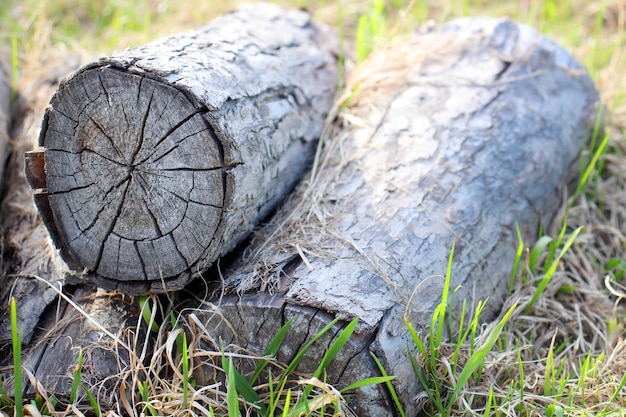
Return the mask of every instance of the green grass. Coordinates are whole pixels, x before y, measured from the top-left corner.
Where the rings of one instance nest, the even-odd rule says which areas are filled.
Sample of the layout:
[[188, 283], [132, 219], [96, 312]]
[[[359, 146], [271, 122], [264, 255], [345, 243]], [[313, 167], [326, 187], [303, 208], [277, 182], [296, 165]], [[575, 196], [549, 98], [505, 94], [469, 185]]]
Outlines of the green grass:
[[12, 337], [13, 360], [14, 374], [14, 402], [15, 406], [14, 411], [16, 417], [23, 417], [24, 413], [22, 396], [23, 388], [22, 382], [23, 380], [21, 360], [22, 349], [21, 348], [22, 336], [21, 332], [18, 328], [17, 319], [17, 308], [15, 299], [11, 297], [10, 306], [10, 310]]
[[[471, 411], [464, 408], [467, 404], [483, 404], [472, 410], [481, 415], [511, 415], [505, 412], [499, 414], [498, 410], [515, 410], [515, 415], [525, 416], [538, 415], [586, 415], [591, 405], [602, 407], [599, 415], [615, 415], [616, 410], [626, 410], [623, 392], [626, 381], [626, 375], [616, 375], [607, 370], [606, 357], [602, 352], [596, 356], [588, 353], [576, 363], [564, 355], [568, 342], [557, 344], [558, 330], [551, 337], [545, 357], [539, 361], [542, 392], [539, 397], [534, 390], [527, 391], [527, 369], [532, 369], [537, 376], [537, 367], [522, 358], [522, 346], [530, 342], [520, 333], [520, 322], [533, 308], [532, 304], [523, 306], [513, 303], [499, 319], [486, 328], [477, 330], [481, 312], [488, 301], [479, 302], [474, 312], [466, 312], [467, 307], [464, 302], [457, 329], [446, 340], [439, 335], [439, 323], [447, 321], [451, 306], [442, 307], [450, 298], [449, 280], [447, 275], [439, 309], [435, 310], [426, 343], [405, 316], [405, 323], [412, 337], [417, 356], [411, 356], [414, 370], [428, 396], [427, 414], [441, 416], [464, 415]], [[516, 352], [514, 360], [517, 364], [517, 371], [502, 376], [503, 381], [494, 380], [485, 366], [489, 359], [508, 352]], [[553, 259], [547, 268], [552, 271], [552, 265], [557, 264], [576, 238], [580, 228], [568, 236], [559, 256]], [[541, 280], [533, 292], [533, 299], [544, 296], [543, 291], [548, 284], [543, 285]], [[600, 391], [610, 391], [609, 401], [599, 401]], [[508, 387], [508, 393], [497, 395], [494, 391], [494, 386], [500, 388]], [[448, 267], [448, 275], [452, 267], [453, 246]], [[512, 360], [510, 365], [502, 364], [502, 368], [514, 369]], [[464, 406], [457, 401], [461, 396], [465, 396]], [[478, 348], [473, 343], [477, 340], [483, 340]], [[471, 316], [469, 324], [464, 326], [465, 318]], [[534, 267], [540, 272], [547, 265]], [[500, 342], [504, 334], [509, 341]], [[588, 381], [594, 381], [590, 388]]]
[[[444, 340], [443, 324], [453, 318], [449, 312], [450, 286], [453, 264], [454, 248], [453, 244], [448, 261], [448, 266], [440, 304], [435, 310], [432, 319], [430, 328], [428, 350], [411, 322], [405, 317], [405, 322], [419, 355], [422, 359], [422, 365], [411, 355], [412, 362], [415, 373], [428, 394], [431, 406], [440, 416], [450, 416], [457, 399], [470, 380], [482, 378], [482, 368], [487, 356], [493, 348], [516, 308], [518, 303], [513, 304], [490, 332], [479, 348], [473, 348], [480, 317], [485, 303], [480, 301], [470, 323], [465, 330], [465, 317], [467, 305], [464, 301], [461, 318], [458, 322], [458, 327], [452, 334], [449, 341]], [[444, 375], [441, 374], [442, 348], [446, 343], [453, 343], [454, 353], [447, 358]], [[464, 364], [460, 364], [460, 351], [469, 347], [469, 357]], [[455, 381], [452, 387], [448, 386], [446, 381]], [[401, 416], [406, 415], [401, 409]], [[402, 409], [397, 401], [396, 405]]]

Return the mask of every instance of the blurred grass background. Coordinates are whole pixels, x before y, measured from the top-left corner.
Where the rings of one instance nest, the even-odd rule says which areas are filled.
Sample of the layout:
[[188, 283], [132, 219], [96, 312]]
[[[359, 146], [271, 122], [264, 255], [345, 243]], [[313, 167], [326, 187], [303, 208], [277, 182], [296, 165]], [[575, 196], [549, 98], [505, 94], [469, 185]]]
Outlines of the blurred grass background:
[[[441, 22], [460, 16], [507, 16], [532, 26], [554, 39], [574, 54], [588, 69], [598, 84], [607, 105], [623, 114], [625, 83], [624, 75], [626, 40], [625, 20], [626, 0], [504, 0], [449, 0], [445, 1], [377, 0], [312, 0], [282, 0], [278, 4], [311, 10], [317, 19], [337, 28], [342, 27], [348, 52], [356, 50], [354, 44], [359, 20], [381, 4], [382, 8], [381, 22], [386, 26], [372, 41], [381, 45], [429, 20]], [[217, 15], [235, 7], [244, 1], [139, 0], [135, 1], [117, 0], [2, 0], [0, 8], [0, 50], [18, 48], [20, 66], [28, 66], [29, 53], [43, 46], [79, 52], [92, 59], [98, 55], [105, 55], [164, 36], [201, 25]]]

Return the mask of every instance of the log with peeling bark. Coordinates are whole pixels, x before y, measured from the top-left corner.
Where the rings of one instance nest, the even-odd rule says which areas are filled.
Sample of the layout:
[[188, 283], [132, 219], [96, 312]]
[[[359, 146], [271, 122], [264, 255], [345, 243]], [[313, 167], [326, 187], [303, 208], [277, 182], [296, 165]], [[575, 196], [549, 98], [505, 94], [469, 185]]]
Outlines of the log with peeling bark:
[[248, 236], [254, 225], [268, 215], [303, 175], [313, 154], [327, 114], [333, 102], [337, 81], [336, 35], [327, 28], [313, 23], [308, 12], [286, 9], [270, 4], [251, 5], [218, 18], [199, 30], [175, 35], [89, 64], [61, 84], [44, 119], [40, 139], [41, 150], [27, 155], [27, 171], [32, 187], [40, 191], [34, 197], [52, 237], [67, 264], [77, 271], [80, 278], [111, 290], [116, 288], [130, 295], [180, 289]]
[[[295, 318], [278, 358], [288, 362], [303, 342], [335, 317], [361, 319], [357, 334], [329, 368], [328, 382], [341, 387], [357, 380], [379, 374], [369, 352], [374, 351], [390, 375], [396, 375], [395, 388], [408, 415], [414, 416], [420, 409], [420, 388], [406, 348], [413, 345], [403, 321], [405, 314], [418, 329], [426, 330], [441, 296], [450, 247], [455, 243], [451, 289], [456, 288], [455, 303], [467, 300], [470, 309], [480, 299], [489, 299], [483, 320], [495, 316], [502, 304], [518, 244], [516, 224], [525, 242], [533, 242], [540, 225], [548, 228], [562, 205], [565, 187], [576, 172], [578, 158], [596, 113], [598, 94], [586, 70], [561, 48], [528, 27], [507, 20], [463, 19], [415, 36], [406, 43], [372, 57], [350, 78], [354, 93], [336, 119], [334, 128], [325, 140], [323, 161], [248, 248], [248, 256], [225, 273], [225, 287], [240, 294], [213, 300], [218, 310], [195, 311], [190, 319], [204, 323], [214, 337], [260, 353], [285, 320]], [[389, 395], [379, 386], [354, 391], [348, 403], [358, 416], [396, 415]], [[311, 373], [342, 325], [337, 325], [326, 339], [313, 346], [300, 369]]]

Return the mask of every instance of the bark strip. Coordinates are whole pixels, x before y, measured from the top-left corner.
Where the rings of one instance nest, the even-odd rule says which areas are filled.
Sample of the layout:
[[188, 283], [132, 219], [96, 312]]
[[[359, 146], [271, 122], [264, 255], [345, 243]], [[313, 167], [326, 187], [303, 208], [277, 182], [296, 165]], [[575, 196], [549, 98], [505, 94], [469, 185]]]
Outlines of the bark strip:
[[[38, 191], [42, 216], [65, 261], [76, 270], [90, 270], [82, 278], [103, 287], [133, 294], [180, 289], [245, 238], [259, 221], [270, 213], [303, 175], [313, 153], [335, 93], [337, 81], [336, 36], [331, 31], [312, 22], [309, 13], [264, 4], [246, 7], [221, 17], [195, 31], [175, 35], [87, 65], [61, 84], [43, 121], [40, 143], [45, 153], [45, 164], [31, 164], [31, 185]], [[35, 179], [39, 170], [45, 169], [45, 185]], [[29, 155], [29, 160], [36, 161], [36, 155]]]

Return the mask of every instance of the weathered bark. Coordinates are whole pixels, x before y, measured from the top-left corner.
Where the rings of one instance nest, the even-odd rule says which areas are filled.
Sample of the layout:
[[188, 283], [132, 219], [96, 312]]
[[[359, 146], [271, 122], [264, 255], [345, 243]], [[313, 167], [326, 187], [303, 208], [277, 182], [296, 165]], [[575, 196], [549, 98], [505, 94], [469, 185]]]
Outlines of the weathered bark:
[[[565, 187], [577, 169], [577, 159], [595, 115], [598, 95], [587, 72], [566, 52], [531, 29], [508, 20], [461, 19], [427, 33], [416, 35], [408, 43], [370, 58], [349, 81], [356, 92], [325, 141], [323, 163], [262, 232], [256, 236], [247, 257], [225, 274], [225, 286], [244, 295], [223, 299], [217, 313], [196, 313], [224, 340], [234, 339], [244, 347], [259, 352], [287, 317], [297, 317], [279, 357], [288, 360], [304, 338], [333, 317], [360, 317], [359, 335], [346, 347], [349, 353], [332, 364], [328, 381], [342, 386], [377, 373], [367, 351], [375, 351], [390, 375], [396, 375], [395, 387], [408, 416], [416, 414], [419, 385], [406, 350], [412, 343], [402, 320], [405, 313], [418, 329], [428, 327], [435, 307], [440, 301], [449, 250], [456, 240], [451, 288], [456, 289], [455, 302], [466, 299], [470, 308], [480, 299], [490, 298], [482, 319], [492, 318], [502, 304], [517, 247], [516, 224], [526, 242], [533, 242], [540, 224], [548, 228], [561, 206]], [[351, 405], [360, 416], [393, 415], [391, 403], [379, 387], [353, 393]], [[309, 352], [311, 361], [318, 361], [328, 343], [324, 341]], [[302, 370], [313, 371], [314, 367], [303, 365]]]
[[11, 92], [10, 81], [8, 71], [2, 60], [0, 58], [0, 190], [2, 190], [2, 185], [4, 181], [3, 173], [6, 162], [7, 154], [9, 147], [9, 131], [11, 124]]
[[29, 154], [27, 167], [32, 187], [41, 191], [35, 198], [52, 237], [68, 264], [77, 270], [84, 268], [93, 271], [80, 277], [103, 287], [133, 294], [180, 289], [248, 235], [255, 224], [268, 215], [304, 174], [334, 97], [337, 81], [336, 36], [329, 29], [313, 24], [308, 13], [262, 3], [221, 17], [201, 29], [163, 39], [90, 64], [62, 83], [43, 122], [40, 143], [45, 149], [45, 166], [39, 154]]
[[[139, 314], [137, 301], [132, 297], [125, 297], [119, 293], [112, 294], [101, 290], [94, 292], [92, 288], [78, 287], [69, 297], [82, 311], [64, 301], [52, 305], [39, 323], [40, 329], [33, 337], [33, 343], [24, 349], [22, 365], [38, 382], [39, 388], [60, 397], [70, 395], [80, 350], [84, 360], [80, 379], [97, 398], [102, 407], [110, 407], [119, 400], [119, 386], [124, 377], [124, 373], [129, 371], [138, 359], [135, 354], [141, 355], [141, 351], [145, 338], [143, 334], [135, 335]], [[14, 372], [2, 372], [4, 389], [13, 390]], [[36, 387], [32, 385], [30, 378], [25, 378], [23, 395], [31, 397], [36, 394]], [[3, 365], [10, 365], [7, 357]]]

